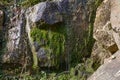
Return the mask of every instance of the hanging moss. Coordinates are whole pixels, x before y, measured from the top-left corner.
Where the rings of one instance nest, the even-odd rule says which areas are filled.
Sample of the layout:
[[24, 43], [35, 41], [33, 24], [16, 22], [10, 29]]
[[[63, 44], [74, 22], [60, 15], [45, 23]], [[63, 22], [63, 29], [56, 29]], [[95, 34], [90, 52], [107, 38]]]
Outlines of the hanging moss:
[[[48, 51], [47, 56], [51, 61], [50, 62], [52, 66], [60, 67], [59, 66], [60, 61], [60, 57], [63, 53], [64, 55], [65, 43], [65, 32], [61, 33], [63, 30], [64, 32], [63, 28], [59, 27], [58, 29], [55, 29], [55, 27], [53, 28], [52, 26], [50, 30], [50, 28], [46, 29], [41, 29], [36, 27], [31, 30], [31, 35], [32, 39], [34, 42], [38, 42], [38, 43], [41, 47], [42, 48], [43, 48]], [[53, 56], [53, 58], [50, 57]]]

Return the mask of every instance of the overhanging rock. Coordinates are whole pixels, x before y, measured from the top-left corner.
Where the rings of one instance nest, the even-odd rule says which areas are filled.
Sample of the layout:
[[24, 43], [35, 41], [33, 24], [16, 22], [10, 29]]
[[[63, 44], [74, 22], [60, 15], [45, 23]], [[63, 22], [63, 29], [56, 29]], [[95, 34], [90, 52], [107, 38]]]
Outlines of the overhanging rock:
[[45, 22], [49, 24], [53, 24], [58, 22], [62, 22], [63, 20], [62, 14], [67, 12], [68, 8], [68, 0], [61, 0], [57, 1], [45, 2], [42, 2], [34, 6], [29, 8], [28, 12], [30, 12], [30, 16], [29, 14], [30, 19], [32, 22], [36, 22], [40, 20], [44, 20]]

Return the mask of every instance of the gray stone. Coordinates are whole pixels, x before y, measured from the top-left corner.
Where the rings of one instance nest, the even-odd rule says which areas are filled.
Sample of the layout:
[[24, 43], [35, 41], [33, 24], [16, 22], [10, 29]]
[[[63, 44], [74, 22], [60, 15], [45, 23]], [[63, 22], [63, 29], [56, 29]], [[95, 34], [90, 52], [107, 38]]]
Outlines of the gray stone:
[[[7, 35], [8, 38], [7, 43], [7, 47], [6, 45], [7, 50], [5, 54], [2, 55], [2, 63], [20, 63], [18, 62], [22, 59], [20, 59], [21, 55], [23, 55], [22, 50], [25, 50], [19, 46], [24, 45], [26, 45], [22, 43], [19, 41], [23, 40], [22, 31], [23, 33], [22, 29], [23, 31], [23, 23], [24, 23], [22, 19], [23, 19], [22, 14], [24, 13], [20, 13], [20, 14], [14, 16], [11, 20], [10, 24], [14, 24], [8, 31], [8, 37]], [[21, 17], [18, 17], [19, 16]]]
[[33, 44], [35, 47], [36, 51], [38, 51], [40, 47], [39, 43], [38, 42], [34, 42], [34, 44]]
[[96, 41], [93, 47], [92, 54], [93, 57], [94, 55], [95, 61], [98, 60], [101, 62], [101, 65], [104, 61], [104, 59], [109, 57], [113, 54], [118, 50], [118, 46], [116, 46], [116, 43], [114, 39], [113, 30], [110, 19], [111, 18], [110, 15], [111, 11], [110, 9], [111, 5], [110, 4], [110, 0], [106, 0], [102, 2], [102, 3], [98, 8], [96, 14], [96, 16], [94, 24], [94, 31], [93, 36]]
[[[120, 5], [120, 1], [118, 0], [104, 0], [103, 3], [99, 8], [97, 9], [100, 10], [101, 10], [101, 11], [97, 12], [96, 16], [94, 33], [94, 37], [97, 41], [95, 42], [100, 42], [102, 42], [97, 45], [101, 46], [100, 45], [104, 46], [100, 48], [97, 46], [96, 48], [96, 43], [95, 44], [93, 50], [93, 54], [97, 53], [95, 54], [98, 56], [99, 56], [99, 53], [103, 52], [99, 49], [104, 49], [112, 53], [111, 56], [112, 57], [102, 59], [104, 60], [104, 64], [99, 67], [90, 78], [87, 79], [90, 80], [120, 80], [120, 66], [119, 68], [120, 64], [120, 25], [119, 27], [120, 23], [120, 19], [119, 21], [120, 15], [120, 8], [119, 10]], [[107, 25], [109, 24], [112, 25], [107, 27], [106, 25]], [[105, 52], [104, 56], [108, 53], [106, 52]], [[107, 11], [108, 10], [111, 12], [107, 13]], [[99, 18], [103, 18], [100, 20], [98, 18], [99, 15]], [[105, 9], [105, 8], [109, 7], [109, 9]], [[98, 32], [100, 32], [99, 34], [95, 34]], [[105, 39], [103, 39], [105, 35], [106, 35]], [[108, 18], [104, 17], [105, 16], [108, 16]], [[102, 13], [102, 9], [104, 14], [104, 15]], [[103, 4], [107, 4], [106, 5], [103, 5]], [[108, 6], [107, 3], [108, 4], [110, 5]], [[107, 39], [108, 41], [108, 42], [106, 41]], [[104, 7], [101, 7], [102, 6]], [[111, 35], [108, 35], [109, 34]], [[94, 49], [95, 48], [97, 49]], [[97, 50], [99, 51], [96, 51]]]
[[110, 19], [113, 30], [113, 36], [118, 47], [120, 50], [120, 18], [119, 20], [120, 16], [120, 10], [119, 9], [120, 5], [120, 1], [119, 0], [115, 0], [111, 2], [111, 19]]
[[51, 63], [51, 56], [49, 50], [44, 48], [40, 48], [37, 53], [38, 61], [39, 59], [39, 65], [41, 66], [45, 66], [43, 67], [48, 66], [52, 65], [53, 66]]
[[29, 38], [30, 45], [33, 55], [37, 58], [36, 61], [33, 61], [38, 63], [39, 60], [40, 66], [45, 66], [43, 65], [49, 66], [47, 65], [51, 64], [49, 59], [51, 59], [51, 56], [54, 56], [49, 54], [52, 53], [48, 50], [42, 47], [44, 47], [46, 43], [47, 42], [41, 39], [39, 45], [38, 42], [33, 41], [30, 34], [31, 30], [34, 26], [33, 26], [34, 24], [38, 26], [36, 23], [39, 22], [37, 23], [41, 24], [40, 22], [42, 21], [46, 23], [44, 24], [55, 24], [61, 22], [63, 22], [63, 14], [67, 14], [68, 10], [67, 12], [68, 8], [68, 0], [57, 0], [53, 1], [48, 1], [39, 3], [34, 6], [29, 8], [26, 12], [26, 22], [27, 20], [26, 27], [26, 31], [28, 35], [28, 40]]
[[47, 23], [49, 24], [53, 24], [58, 22], [62, 22], [63, 21], [62, 14], [67, 12], [68, 6], [67, 7], [68, 3], [68, 0], [61, 0], [61, 1], [47, 2], [42, 2], [38, 4], [37, 4], [34, 6], [30, 8], [29, 8], [28, 12], [30, 12], [30, 16], [29, 14], [30, 19], [32, 22], [36, 22], [42, 20], [43, 20]]
[[102, 65], [104, 63], [104, 59], [105, 59], [111, 56], [112, 54], [111, 55], [110, 51], [106, 50], [99, 42], [95, 42], [94, 47], [93, 45], [92, 57], [95, 63], [96, 62], [100, 62]]
[[99, 67], [97, 71], [89, 78], [87, 79], [90, 80], [119, 80], [120, 78], [120, 66], [119, 68], [120, 64], [120, 51], [117, 51], [114, 55], [107, 59], [107, 60], [103, 65]]

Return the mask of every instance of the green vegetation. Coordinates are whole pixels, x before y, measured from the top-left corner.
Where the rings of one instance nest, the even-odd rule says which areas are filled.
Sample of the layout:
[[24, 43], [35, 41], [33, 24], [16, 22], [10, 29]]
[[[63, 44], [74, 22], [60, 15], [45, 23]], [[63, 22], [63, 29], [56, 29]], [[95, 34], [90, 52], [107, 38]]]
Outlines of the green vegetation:
[[96, 15], [96, 11], [98, 7], [99, 5], [100, 7], [100, 3], [101, 4], [103, 0], [94, 0], [87, 6], [89, 7], [91, 12], [90, 16], [90, 20], [88, 21], [90, 21], [89, 25], [89, 29], [88, 34], [89, 32], [88, 36], [88, 40], [86, 41], [88, 41], [87, 46], [88, 49], [87, 49], [90, 55], [94, 42], [93, 35], [94, 23]]
[[23, 7], [28, 8], [26, 7], [30, 7], [34, 5], [39, 3], [40, 2], [47, 1], [45, 0], [23, 0], [22, 3], [20, 3]]
[[[26, 80], [80, 80], [78, 79], [82, 80], [86, 80], [90, 73], [87, 72], [85, 72], [83, 71], [85, 67], [84, 68], [84, 64], [80, 65], [78, 64], [75, 68], [71, 68], [70, 71], [65, 71], [60, 73], [56, 73], [54, 72], [50, 73], [43, 71], [41, 71], [37, 74], [31, 75], [31, 76], [26, 73], [19, 75], [14, 76], [10, 76], [0, 75], [0, 79], [3, 80], [19, 80], [17, 79], [21, 80], [19, 79]], [[87, 75], [85, 74], [87, 73]]]
[[[63, 54], [64, 56], [65, 41], [65, 35], [61, 33], [60, 32], [61, 27], [58, 28], [60, 29], [56, 29], [58, 31], [54, 32], [56, 30], [54, 29], [53, 28], [54, 31], [48, 30], [50, 29], [46, 30], [44, 29], [40, 29], [36, 27], [32, 29], [31, 32], [31, 36], [33, 40], [33, 42], [37, 42], [39, 44], [40, 48], [44, 49], [45, 50], [49, 61], [50, 61], [50, 65], [53, 66], [57, 66], [58, 68], [60, 63], [61, 59], [60, 61], [60, 55], [62, 57]], [[46, 27], [45, 25], [44, 27]], [[40, 59], [39, 61], [41, 61]], [[54, 58], [51, 58], [52, 57]]]
[[[95, 41], [93, 38], [93, 37], [94, 23], [96, 15], [97, 8], [98, 8], [103, 1], [104, 0], [94, 0], [90, 5], [89, 3], [90, 11], [91, 11], [90, 18], [89, 29], [88, 34], [89, 32], [88, 37], [87, 42], [88, 40], [87, 46], [88, 54], [91, 54], [93, 45]], [[100, 62], [96, 61], [94, 61], [92, 66], [95, 71], [100, 65]]]
[[[83, 43], [82, 41], [81, 43], [79, 38], [72, 39], [75, 44], [73, 45], [74, 44], [70, 45], [74, 47], [71, 51], [70, 53], [71, 57], [71, 61], [70, 63], [72, 64], [70, 68], [70, 71], [66, 72], [59, 73], [60, 71], [50, 73], [43, 71], [38, 71], [38, 73], [37, 74], [29, 75], [25, 73], [19, 76], [16, 75], [16, 76], [10, 78], [11, 80], [15, 80], [19, 78], [19, 79], [32, 80], [80, 80], [86, 80], [86, 79], [90, 74], [94, 72], [93, 68], [97, 69], [98, 65], [90, 58], [92, 47], [94, 43], [93, 34], [94, 22], [97, 8], [100, 4], [103, 1], [101, 0], [95, 0], [91, 5], [90, 3], [91, 12], [90, 17], [89, 30], [84, 33], [83, 33], [85, 37], [83, 39]], [[45, 24], [44, 22], [37, 22], [35, 26], [31, 31], [31, 35], [33, 42], [37, 42], [40, 47], [41, 48], [46, 51], [47, 59], [44, 63], [48, 61], [49, 61], [50, 65], [48, 64], [45, 65], [48, 66], [54, 66], [58, 69], [59, 69], [61, 62], [62, 64], [65, 60], [65, 57], [69, 57], [66, 54], [65, 50], [66, 44], [66, 38], [68, 37], [67, 34], [67, 30], [64, 24], [60, 23], [59, 23], [52, 25]], [[47, 1], [45, 0], [22, 0], [22, 3], [20, 3], [23, 7], [27, 7], [26, 8], [34, 5], [42, 1]], [[5, 44], [4, 40], [5, 41], [3, 37], [0, 37], [0, 54], [2, 54], [5, 50], [4, 46], [3, 45]], [[37, 57], [33, 55], [33, 61], [39, 60], [39, 62], [42, 62], [42, 60]], [[3, 80], [6, 78], [5, 75], [1, 74], [0, 75], [0, 79], [4, 79]], [[9, 0], [3, 0], [1, 1], [5, 4], [9, 3]], [[34, 68], [36, 68], [36, 64], [39, 67], [37, 62], [34, 62], [35, 66], [33, 65]], [[63, 63], [62, 65], [65, 67]], [[1, 31], [0, 33], [1, 35]], [[2, 49], [1, 47], [2, 46]]]
[[3, 5], [1, 6], [6, 6], [10, 5], [14, 3], [14, 0], [0, 0], [0, 6]]
[[1, 4], [5, 4], [9, 3], [9, 0], [1, 0], [0, 2]]
[[[2, 31], [0, 31], [0, 61], [3, 61], [1, 59], [2, 54], [4, 54], [6, 52], [6, 41], [4, 37], [4, 33]], [[2, 71], [1, 68], [0, 68], [0, 77], [2, 76]], [[0, 62], [0, 67], [2, 66]], [[0, 79], [1, 79], [1, 78]]]

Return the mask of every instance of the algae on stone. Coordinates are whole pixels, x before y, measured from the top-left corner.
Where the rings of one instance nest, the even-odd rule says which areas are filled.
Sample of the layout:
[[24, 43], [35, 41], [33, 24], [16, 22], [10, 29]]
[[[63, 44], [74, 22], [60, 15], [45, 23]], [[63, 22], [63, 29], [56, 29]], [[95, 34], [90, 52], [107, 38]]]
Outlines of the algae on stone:
[[42, 54], [38, 52], [39, 50], [44, 51], [45, 55], [47, 56], [47, 60], [44, 60], [48, 62], [49, 63], [45, 65], [48, 66], [54, 66], [59, 67], [60, 63], [62, 60], [61, 61], [61, 56], [65, 55], [64, 54], [65, 46], [65, 35], [63, 31], [63, 34], [61, 30], [63, 30], [61, 27], [57, 28], [57, 29], [53, 27], [53, 30], [51, 26], [51, 30], [49, 27], [50, 26], [49, 24], [48, 29], [41, 29], [38, 27], [34, 27], [31, 31], [31, 35], [33, 42], [37, 42], [39, 44], [36, 44], [40, 46], [39, 47], [38, 51], [36, 51], [39, 56], [38, 56], [39, 62], [42, 62], [43, 60], [41, 56], [43, 56]]

